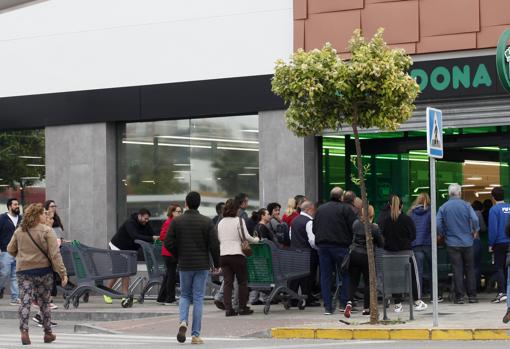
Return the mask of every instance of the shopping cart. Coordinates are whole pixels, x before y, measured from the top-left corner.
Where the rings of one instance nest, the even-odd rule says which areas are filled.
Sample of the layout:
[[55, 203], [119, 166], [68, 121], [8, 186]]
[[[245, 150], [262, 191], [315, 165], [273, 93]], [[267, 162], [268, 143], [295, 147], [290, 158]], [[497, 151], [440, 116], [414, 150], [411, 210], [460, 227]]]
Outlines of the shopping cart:
[[141, 246], [147, 268], [148, 276], [148, 280], [146, 284], [143, 288], [138, 300], [141, 304], [145, 301], [145, 296], [154, 286], [158, 285], [161, 287], [164, 276], [166, 272], [165, 264], [161, 254], [162, 246], [160, 241], [158, 244], [158, 240], [153, 244], [147, 242], [142, 240], [135, 240], [135, 244], [136, 243]]

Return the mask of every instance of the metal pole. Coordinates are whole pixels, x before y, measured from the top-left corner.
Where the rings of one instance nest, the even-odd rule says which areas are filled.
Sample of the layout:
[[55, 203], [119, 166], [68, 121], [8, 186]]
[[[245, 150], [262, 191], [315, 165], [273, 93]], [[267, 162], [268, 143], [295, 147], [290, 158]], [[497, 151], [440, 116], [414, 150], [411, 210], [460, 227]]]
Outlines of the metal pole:
[[432, 279], [433, 311], [433, 327], [438, 327], [438, 280], [437, 257], [437, 237], [436, 214], [436, 183], [435, 158], [430, 157], [430, 186], [431, 208], [431, 234], [432, 252]]

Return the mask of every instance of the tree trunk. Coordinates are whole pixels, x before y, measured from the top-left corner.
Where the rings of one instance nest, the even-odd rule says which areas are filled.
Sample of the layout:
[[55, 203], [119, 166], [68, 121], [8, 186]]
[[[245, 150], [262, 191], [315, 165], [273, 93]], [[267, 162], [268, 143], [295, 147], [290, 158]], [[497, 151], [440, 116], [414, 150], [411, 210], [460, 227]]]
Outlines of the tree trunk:
[[370, 323], [374, 324], [378, 323], [378, 312], [376, 271], [375, 264], [375, 258], [372, 234], [370, 228], [370, 224], [368, 216], [368, 202], [364, 177], [363, 172], [362, 156], [357, 124], [358, 122], [358, 116], [357, 109], [355, 106], [352, 126], [355, 139], [355, 144], [357, 159], [358, 174], [360, 182], [360, 187], [363, 204], [363, 221], [366, 238], [369, 272], [370, 311]]

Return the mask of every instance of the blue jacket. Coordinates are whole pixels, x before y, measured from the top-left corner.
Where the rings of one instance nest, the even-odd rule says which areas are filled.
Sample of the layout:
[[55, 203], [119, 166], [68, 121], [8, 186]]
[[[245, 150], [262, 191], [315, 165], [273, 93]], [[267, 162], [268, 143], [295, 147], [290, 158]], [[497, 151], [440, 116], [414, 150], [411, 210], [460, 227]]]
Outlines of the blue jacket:
[[510, 217], [510, 204], [506, 203], [498, 203], [492, 207], [489, 212], [489, 246], [493, 246], [496, 244], [510, 244], [510, 237], [506, 236], [505, 229]]
[[15, 227], [12, 221], [8, 216], [6, 212], [0, 215], [0, 251], [5, 252], [10, 241], [16, 229], [20, 224], [22, 219], [21, 214], [18, 218], [18, 223]]
[[438, 233], [445, 237], [447, 246], [456, 247], [469, 247], [473, 245], [473, 232], [479, 231], [479, 221], [473, 209], [468, 203], [461, 199], [456, 197], [452, 197], [439, 208], [436, 220]]
[[410, 215], [411, 219], [414, 221], [416, 228], [416, 239], [412, 243], [412, 247], [419, 246], [431, 246], [431, 213], [430, 208], [425, 209], [421, 204], [413, 209]]

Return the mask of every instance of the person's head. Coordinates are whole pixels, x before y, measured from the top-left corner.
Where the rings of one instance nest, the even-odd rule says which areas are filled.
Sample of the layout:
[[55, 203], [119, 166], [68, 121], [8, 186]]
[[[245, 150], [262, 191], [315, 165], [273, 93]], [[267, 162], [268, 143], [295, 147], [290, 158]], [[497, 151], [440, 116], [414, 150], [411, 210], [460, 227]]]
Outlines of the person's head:
[[271, 217], [278, 218], [280, 214], [281, 206], [280, 204], [276, 202], [272, 202], [267, 205], [267, 210], [268, 210]]
[[46, 224], [46, 213], [44, 207], [40, 202], [36, 204], [30, 204], [24, 211], [24, 215], [23, 219], [21, 223], [21, 227], [23, 231], [27, 231], [32, 228], [40, 224]]
[[167, 212], [167, 217], [174, 217], [174, 218], [182, 214], [184, 212], [178, 203], [173, 203], [168, 207]]
[[393, 221], [396, 221], [398, 218], [401, 212], [402, 206], [402, 202], [399, 196], [397, 195], [393, 195], [392, 199], [390, 204], [391, 210], [390, 214]]
[[48, 200], [44, 202], [44, 207], [46, 211], [52, 211], [54, 213], [56, 212], [57, 206], [54, 200]]
[[472, 205], [471, 205], [473, 209], [473, 210], [478, 211], [482, 211], [483, 209], [483, 205], [481, 201], [477, 200], [473, 201]]
[[54, 212], [49, 210], [45, 210], [46, 214], [46, 218], [45, 223], [48, 227], [53, 227], [54, 219]]
[[500, 201], [504, 201], [504, 192], [503, 188], [498, 186], [499, 187], [495, 187], [491, 190], [491, 194], [494, 200], [494, 201], [498, 202]]
[[223, 211], [225, 204], [224, 202], [221, 202], [217, 203], [215, 207], [216, 213], [217, 215], [221, 217], [223, 215]]
[[248, 195], [245, 193], [240, 193], [236, 195], [235, 199], [238, 203], [238, 204], [241, 209], [246, 209], [248, 206]]
[[[369, 205], [368, 208], [368, 216], [369, 222], [372, 222], [374, 218], [375, 212], [374, 207], [371, 205]], [[360, 218], [361, 218], [362, 222], [364, 218], [364, 207], [363, 209], [362, 207], [360, 212], [362, 213]]]
[[348, 204], [354, 205], [354, 201], [356, 197], [356, 194], [352, 191], [346, 191], [343, 195], [343, 202], [347, 203]]
[[422, 205], [420, 206], [423, 206], [425, 208], [429, 207], [431, 201], [429, 196], [428, 193], [424, 192], [421, 192], [415, 200], [412, 206], [414, 207]]
[[238, 215], [239, 209], [239, 203], [234, 199], [228, 199], [225, 204], [224, 208], [223, 209], [223, 217], [235, 217]]
[[303, 212], [311, 216], [312, 217], [314, 217], [316, 212], [316, 208], [314, 203], [310, 201], [306, 200], [301, 204], [301, 212]]
[[267, 224], [270, 220], [271, 217], [268, 210], [265, 208], [261, 208], [258, 212], [259, 222], [263, 224]]
[[196, 210], [199, 208], [201, 201], [201, 197], [199, 193], [194, 191], [192, 191], [188, 193], [185, 199], [186, 206], [190, 209], [195, 210]]
[[362, 206], [363, 206], [363, 202], [361, 198], [357, 197], [354, 200], [354, 207], [359, 211], [357, 212], [361, 212]]
[[483, 211], [489, 211], [490, 209], [493, 205], [493, 203], [491, 199], [485, 199], [482, 204], [483, 206]]
[[449, 197], [454, 198], [460, 198], [461, 196], [461, 187], [460, 185], [456, 183], [453, 183], [449, 185], [448, 189], [448, 193]]
[[138, 212], [137, 217], [138, 222], [142, 225], [146, 225], [149, 221], [151, 214], [149, 210], [145, 208], [141, 208]]
[[343, 193], [343, 189], [339, 187], [335, 187], [331, 190], [330, 195], [330, 200], [333, 201], [341, 201]]
[[15, 198], [9, 198], [7, 201], [7, 206], [8, 212], [12, 215], [19, 215], [20, 213], [19, 203], [17, 199]]
[[303, 195], [302, 195], [299, 194], [294, 197], [295, 204], [295, 208], [297, 212], [300, 212], [301, 209], [300, 208], [301, 204], [306, 200], [306, 197]]
[[287, 203], [287, 207], [285, 211], [285, 214], [288, 216], [292, 215], [292, 213], [296, 211], [296, 203], [294, 198], [289, 198]]

